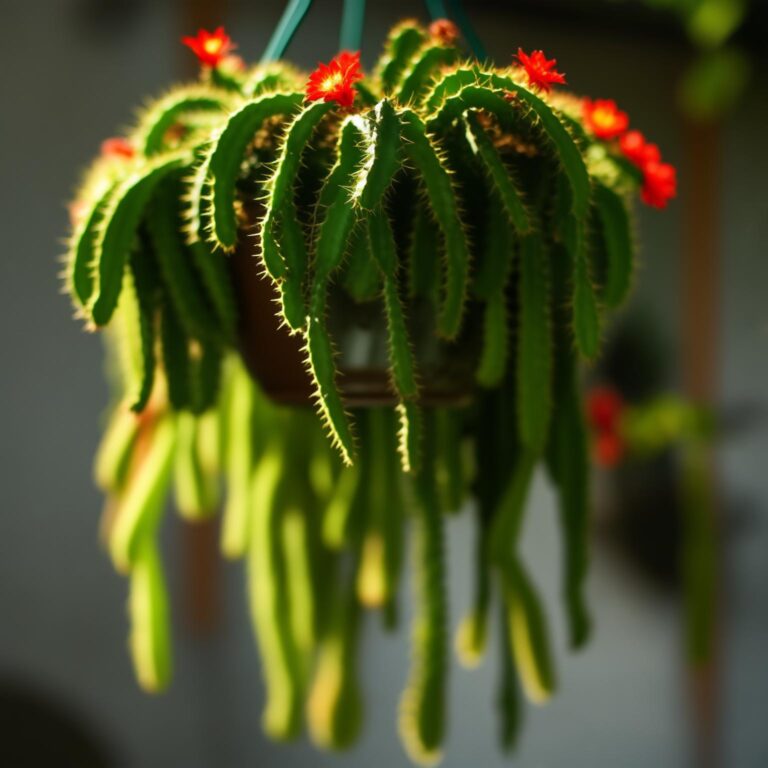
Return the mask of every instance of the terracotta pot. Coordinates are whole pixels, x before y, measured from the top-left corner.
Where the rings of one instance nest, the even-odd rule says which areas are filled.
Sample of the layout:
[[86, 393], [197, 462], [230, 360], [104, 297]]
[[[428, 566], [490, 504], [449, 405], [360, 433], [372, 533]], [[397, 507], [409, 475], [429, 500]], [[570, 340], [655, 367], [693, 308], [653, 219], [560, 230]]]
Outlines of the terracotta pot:
[[[244, 233], [231, 259], [231, 267], [239, 309], [240, 325], [239, 331], [240, 351], [246, 366], [268, 396], [277, 403], [288, 405], [306, 405], [311, 403], [314, 387], [306, 368], [302, 336], [289, 334], [287, 327], [280, 327], [276, 312], [277, 292], [257, 260], [258, 244], [251, 232]], [[338, 385], [347, 404], [353, 408], [395, 404], [397, 399], [390, 382], [386, 327], [383, 306], [377, 301], [358, 304], [340, 289], [332, 286], [329, 291], [327, 320], [329, 331], [337, 350]], [[435, 337], [432, 313], [425, 303], [413, 302], [406, 307], [421, 389], [420, 402], [425, 405], [459, 405], [471, 399], [478, 348], [479, 324], [477, 314], [470, 310], [462, 337], [453, 343], [442, 342]]]

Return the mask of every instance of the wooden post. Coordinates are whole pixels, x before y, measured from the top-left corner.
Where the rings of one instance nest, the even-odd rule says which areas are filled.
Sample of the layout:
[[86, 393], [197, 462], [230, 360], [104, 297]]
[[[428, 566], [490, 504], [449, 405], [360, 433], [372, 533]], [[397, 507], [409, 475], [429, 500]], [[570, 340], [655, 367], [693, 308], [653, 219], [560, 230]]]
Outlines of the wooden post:
[[[721, 125], [716, 122], [702, 123], [686, 122], [684, 126], [684, 163], [681, 171], [685, 205], [683, 213], [683, 244], [681, 257], [682, 315], [682, 381], [687, 396], [703, 404], [717, 403], [719, 359], [719, 332], [721, 164]], [[713, 562], [715, 570], [711, 600], [711, 636], [706, 660], [688, 664], [687, 677], [695, 730], [695, 765], [701, 768], [718, 768], [722, 765], [721, 720], [721, 623], [722, 613], [720, 581], [722, 553], [718, 546], [717, 477], [714, 455], [711, 450], [705, 460], [709, 466], [710, 490], [714, 503], [701, 513], [713, 516], [705, 526], [712, 536]]]

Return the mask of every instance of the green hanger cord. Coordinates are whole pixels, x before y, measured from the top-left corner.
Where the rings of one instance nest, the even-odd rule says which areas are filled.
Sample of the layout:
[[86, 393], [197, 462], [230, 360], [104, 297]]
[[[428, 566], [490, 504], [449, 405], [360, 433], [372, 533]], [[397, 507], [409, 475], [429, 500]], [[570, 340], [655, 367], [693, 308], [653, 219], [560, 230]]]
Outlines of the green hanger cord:
[[[451, 12], [446, 17], [452, 17], [459, 27], [463, 36], [476, 58], [481, 62], [486, 61], [488, 57], [485, 47], [476, 31], [470, 21], [460, 0], [447, 0]], [[444, 5], [441, 1], [439, 5]]]
[[[312, 4], [312, 0], [290, 0], [262, 57], [262, 62], [269, 62], [281, 58]], [[425, 0], [427, 11], [432, 19], [453, 18], [458, 26], [477, 59], [482, 61], [487, 58], [487, 53], [479, 37], [470, 22], [460, 0]], [[344, 0], [340, 37], [340, 49], [359, 50], [361, 46], [365, 12], [365, 0]]]
[[344, 0], [343, 12], [339, 46], [341, 50], [357, 51], [361, 48], [365, 11], [365, 0]]
[[262, 63], [274, 61], [281, 58], [287, 48], [310, 7], [313, 0], [290, 0], [283, 15], [277, 25], [261, 59]]

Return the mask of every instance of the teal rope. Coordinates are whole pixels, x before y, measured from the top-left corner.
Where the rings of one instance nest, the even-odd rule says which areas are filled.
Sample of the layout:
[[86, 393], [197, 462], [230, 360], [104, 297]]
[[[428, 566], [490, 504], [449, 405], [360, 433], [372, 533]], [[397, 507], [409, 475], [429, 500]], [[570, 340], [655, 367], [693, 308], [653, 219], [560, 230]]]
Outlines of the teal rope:
[[344, 0], [343, 12], [339, 46], [340, 50], [358, 51], [361, 47], [366, 4], [365, 0]]
[[262, 63], [274, 61], [281, 58], [309, 9], [313, 0], [290, 0], [262, 56]]
[[448, 10], [444, 0], [425, 0], [427, 11], [432, 20], [444, 18], [449, 18]]
[[485, 62], [488, 58], [487, 52], [479, 36], [470, 21], [462, 4], [461, 0], [447, 0], [449, 6], [451, 10], [451, 15], [459, 27], [463, 35], [474, 55], [480, 62]]
[[[262, 62], [269, 62], [281, 58], [312, 4], [312, 0], [290, 0], [262, 56]], [[424, 0], [431, 19], [454, 18], [476, 58], [481, 61], [487, 60], [487, 52], [469, 19], [460, 0]], [[340, 35], [340, 49], [359, 50], [361, 45], [365, 12], [365, 0], [345, 0]]]

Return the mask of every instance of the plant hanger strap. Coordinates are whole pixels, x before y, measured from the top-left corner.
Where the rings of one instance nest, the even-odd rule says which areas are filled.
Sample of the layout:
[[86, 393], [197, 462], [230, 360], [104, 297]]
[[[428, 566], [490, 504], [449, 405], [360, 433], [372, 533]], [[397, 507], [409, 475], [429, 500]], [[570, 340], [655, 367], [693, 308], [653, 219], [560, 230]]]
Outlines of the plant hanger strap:
[[432, 20], [447, 18], [454, 20], [471, 49], [474, 55], [479, 61], [487, 60], [487, 52], [477, 33], [472, 25], [460, 0], [425, 0], [427, 11]]
[[290, 43], [311, 5], [313, 0], [290, 0], [262, 56], [262, 63], [274, 61], [281, 58]]
[[344, 0], [343, 11], [339, 43], [340, 50], [358, 51], [361, 47], [366, 4], [365, 0]]
[[[482, 62], [488, 59], [487, 51], [478, 34], [471, 23], [462, 3], [461, 0], [447, 0], [448, 5], [450, 12], [449, 16], [452, 17], [459, 27], [472, 52], [477, 60]], [[445, 5], [441, 1], [440, 5]]]
[[[262, 63], [267, 63], [281, 58], [302, 22], [312, 4], [312, 0], [290, 0], [261, 58]], [[468, 17], [460, 0], [425, 0], [426, 9], [431, 19], [453, 18], [476, 58], [481, 61], [487, 60], [487, 53], [483, 44]], [[340, 49], [355, 51], [361, 48], [365, 14], [365, 0], [344, 0], [339, 43]]]

